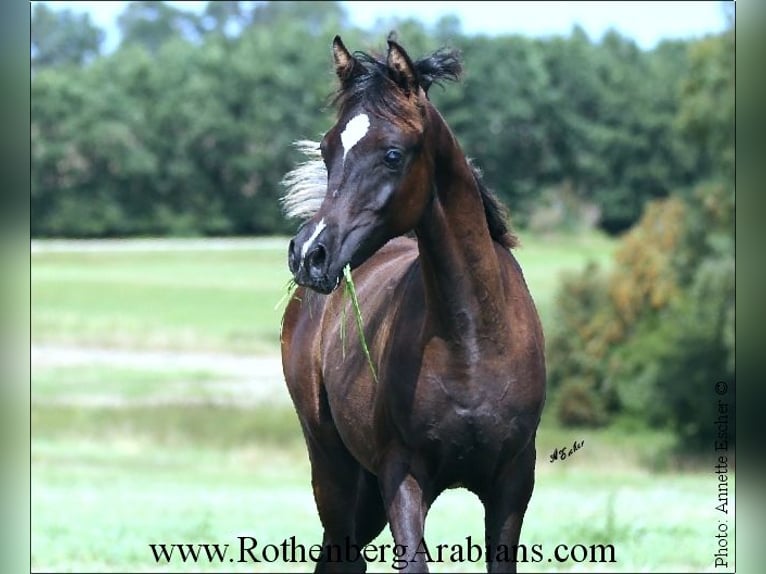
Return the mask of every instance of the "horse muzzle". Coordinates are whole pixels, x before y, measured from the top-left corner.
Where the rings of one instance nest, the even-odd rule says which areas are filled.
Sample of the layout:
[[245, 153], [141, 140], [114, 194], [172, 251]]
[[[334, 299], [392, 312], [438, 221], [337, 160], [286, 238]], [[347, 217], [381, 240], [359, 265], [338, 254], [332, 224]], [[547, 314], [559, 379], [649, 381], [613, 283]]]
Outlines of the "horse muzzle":
[[288, 265], [296, 283], [321, 293], [328, 294], [336, 288], [340, 281], [340, 273], [336, 270], [332, 272], [327, 247], [315, 237], [311, 237], [307, 240], [300, 241], [300, 232], [290, 243], [288, 249]]
[[353, 270], [363, 263], [388, 239], [376, 222], [358, 222], [351, 226], [347, 226], [348, 232], [333, 222], [326, 226], [323, 218], [317, 223], [310, 222], [304, 225], [290, 242], [288, 250], [288, 265], [296, 283], [324, 294], [329, 294], [340, 284], [344, 267], [348, 264]]

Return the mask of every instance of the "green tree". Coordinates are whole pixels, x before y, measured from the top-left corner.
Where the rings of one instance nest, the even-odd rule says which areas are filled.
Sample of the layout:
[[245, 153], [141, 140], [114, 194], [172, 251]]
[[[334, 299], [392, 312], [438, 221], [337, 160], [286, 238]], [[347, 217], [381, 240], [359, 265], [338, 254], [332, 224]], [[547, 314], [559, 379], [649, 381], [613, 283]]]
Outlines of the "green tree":
[[734, 134], [735, 130], [734, 113], [734, 70], [735, 66], [734, 35], [730, 33], [721, 36], [709, 37], [694, 44], [689, 50], [689, 69], [682, 82], [680, 98], [681, 105], [677, 119], [677, 128], [686, 140], [694, 143], [697, 157], [693, 167], [706, 178], [714, 178], [732, 181], [734, 174]]
[[[648, 204], [638, 224], [625, 235], [615, 256], [614, 270], [606, 276], [591, 269], [562, 283], [555, 329], [548, 345], [552, 388], [560, 390], [560, 400], [568, 399], [566, 391], [571, 385], [579, 391], [572, 394], [579, 419], [571, 422], [583, 423], [598, 419], [598, 413], [582, 417], [584, 403], [594, 410], [622, 414], [656, 425], [668, 426], [677, 432], [682, 447], [689, 450], [702, 449], [715, 406], [711, 396], [713, 384], [720, 379], [734, 386], [734, 259], [733, 108], [734, 69], [730, 58], [734, 31], [695, 42], [688, 48], [692, 65], [682, 80], [685, 97], [676, 110], [675, 126], [686, 139], [693, 161], [710, 161], [703, 172], [707, 178], [688, 192]], [[709, 153], [714, 141], [719, 158], [714, 162]], [[560, 413], [573, 412], [562, 407]]]
[[335, 34], [339, 30], [347, 27], [347, 15], [341, 4], [334, 1], [317, 1], [311, 2], [285, 1], [283, 2], [262, 2], [256, 3], [250, 17], [251, 25], [259, 27], [262, 31], [271, 26], [284, 26], [292, 21], [299, 24], [303, 34], [307, 33], [313, 36], [328, 32], [328, 25], [335, 28]]
[[189, 40], [194, 40], [198, 39], [203, 28], [200, 17], [193, 13], [170, 5], [162, 1], [142, 0], [130, 2], [125, 9], [118, 17], [117, 22], [122, 38], [122, 45], [134, 43], [142, 45], [151, 53], [156, 53], [163, 44], [172, 38], [180, 37]]
[[31, 29], [31, 59], [33, 70], [38, 70], [44, 67], [52, 67], [66, 65], [79, 66], [98, 57], [104, 38], [104, 32], [93, 24], [88, 14], [78, 14], [70, 10], [53, 10], [47, 4], [37, 3], [32, 10]]
[[214, 32], [226, 36], [236, 35], [244, 28], [248, 21], [247, 12], [240, 1], [234, 0], [222, 0], [207, 3], [201, 22], [206, 32]]
[[[647, 52], [613, 31], [595, 43], [578, 27], [569, 36], [541, 39], [512, 36], [462, 36], [458, 21], [446, 17], [430, 28], [415, 20], [384, 19], [367, 31], [349, 27], [343, 5], [333, 2], [212, 2], [199, 17], [162, 2], [131, 2], [119, 19], [123, 37], [119, 50], [107, 56], [70, 58], [72, 66], [41, 66], [33, 76], [33, 228], [37, 234], [200, 233], [273, 233], [290, 231], [294, 225], [282, 219], [278, 201], [281, 177], [298, 158], [291, 141], [319, 137], [333, 122], [327, 99], [335, 88], [329, 45], [332, 37], [341, 31], [349, 47], [370, 51], [385, 49], [385, 38], [393, 28], [414, 58], [448, 44], [462, 49], [465, 65], [464, 82], [430, 90], [432, 98], [456, 134], [467, 154], [475, 159], [487, 182], [511, 208], [515, 225], [524, 225], [545, 204], [565, 207], [568, 222], [600, 212], [602, 228], [621, 233], [638, 219], [647, 201], [689, 191], [704, 178], [709, 180], [727, 111], [713, 103], [727, 88], [708, 80], [721, 66], [710, 68], [708, 62], [729, 57], [714, 40], [687, 53], [688, 42], [666, 42]], [[67, 26], [53, 23], [57, 34]], [[716, 126], [704, 123], [709, 114]]]

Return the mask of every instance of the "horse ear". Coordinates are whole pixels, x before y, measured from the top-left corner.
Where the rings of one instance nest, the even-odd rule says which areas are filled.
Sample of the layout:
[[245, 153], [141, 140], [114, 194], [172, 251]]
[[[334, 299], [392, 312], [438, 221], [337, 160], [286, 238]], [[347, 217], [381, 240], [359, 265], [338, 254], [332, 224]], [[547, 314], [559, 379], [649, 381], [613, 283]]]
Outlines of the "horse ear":
[[360, 70], [356, 60], [346, 48], [342, 41], [340, 36], [336, 35], [333, 41], [332, 48], [336, 74], [343, 85], [347, 82]]
[[415, 68], [408, 55], [402, 47], [390, 38], [388, 42], [389, 49], [387, 59], [387, 64], [392, 74], [393, 78], [406, 93], [416, 92], [418, 87], [418, 76]]

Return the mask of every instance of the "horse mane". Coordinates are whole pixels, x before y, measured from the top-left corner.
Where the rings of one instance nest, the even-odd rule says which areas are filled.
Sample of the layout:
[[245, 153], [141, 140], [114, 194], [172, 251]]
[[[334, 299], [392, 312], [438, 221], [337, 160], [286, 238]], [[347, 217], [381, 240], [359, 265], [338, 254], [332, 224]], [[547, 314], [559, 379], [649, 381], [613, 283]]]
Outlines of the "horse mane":
[[446, 48], [441, 48], [429, 56], [423, 58], [416, 61], [414, 65], [418, 75], [418, 80], [420, 85], [427, 94], [432, 84], [443, 85], [443, 80], [458, 82], [462, 73], [462, 64], [459, 51]]
[[492, 190], [488, 188], [483, 179], [480, 169], [474, 164], [473, 160], [467, 159], [477, 184], [484, 208], [485, 215], [491, 238], [505, 248], [510, 249], [518, 246], [519, 242], [517, 237], [511, 230], [508, 223], [510, 218], [508, 208], [497, 197]]
[[285, 190], [284, 195], [279, 199], [286, 217], [293, 219], [306, 220], [312, 217], [319, 209], [326, 194], [327, 184], [327, 170], [321, 155], [320, 142], [309, 140], [294, 141], [294, 146], [307, 158], [284, 176], [281, 183]]
[[[396, 97], [400, 92], [384, 57], [358, 51], [354, 53], [355, 65], [353, 73], [343, 82], [331, 101], [338, 108], [340, 116], [361, 103], [383, 116], [392, 119], [404, 117], [412, 113], [412, 105], [403, 97]], [[285, 175], [281, 182], [286, 191], [280, 201], [286, 216], [302, 220], [309, 219], [319, 209], [326, 194], [327, 180], [326, 168], [321, 156], [319, 142], [308, 140], [299, 140], [294, 145], [307, 159]], [[458, 81], [462, 72], [462, 65], [459, 51], [442, 47], [432, 54], [413, 62], [420, 84], [427, 96], [429, 87], [435, 84], [442, 85], [442, 81]], [[480, 193], [490, 234], [493, 240], [508, 249], [515, 247], [519, 242], [508, 226], [508, 210], [485, 184], [480, 171], [471, 161], [467, 160]]]
[[[340, 116], [363, 102], [365, 106], [377, 112], [384, 117], [392, 118], [405, 116], [411, 107], [405, 98], [400, 96], [393, 70], [389, 68], [386, 60], [383, 56], [357, 51], [353, 54], [355, 63], [353, 73], [341, 83], [332, 100], [332, 104], [338, 108]], [[441, 48], [432, 54], [413, 62], [419, 85], [427, 95], [430, 87], [435, 84], [441, 85], [445, 81], [458, 81], [462, 72], [462, 65], [459, 51], [454, 49]]]

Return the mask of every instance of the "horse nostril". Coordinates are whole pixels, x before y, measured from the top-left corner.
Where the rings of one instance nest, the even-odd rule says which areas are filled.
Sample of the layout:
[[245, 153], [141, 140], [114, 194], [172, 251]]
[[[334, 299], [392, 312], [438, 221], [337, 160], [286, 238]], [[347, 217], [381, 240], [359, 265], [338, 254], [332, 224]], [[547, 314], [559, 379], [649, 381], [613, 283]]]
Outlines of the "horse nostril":
[[294, 239], [291, 239], [289, 243], [288, 250], [288, 266], [290, 270], [293, 274], [297, 272], [299, 262], [298, 260], [298, 256], [295, 249], [295, 244]]
[[312, 276], [319, 276], [323, 274], [326, 260], [326, 248], [321, 244], [317, 244], [306, 256], [305, 263], [309, 271]]

